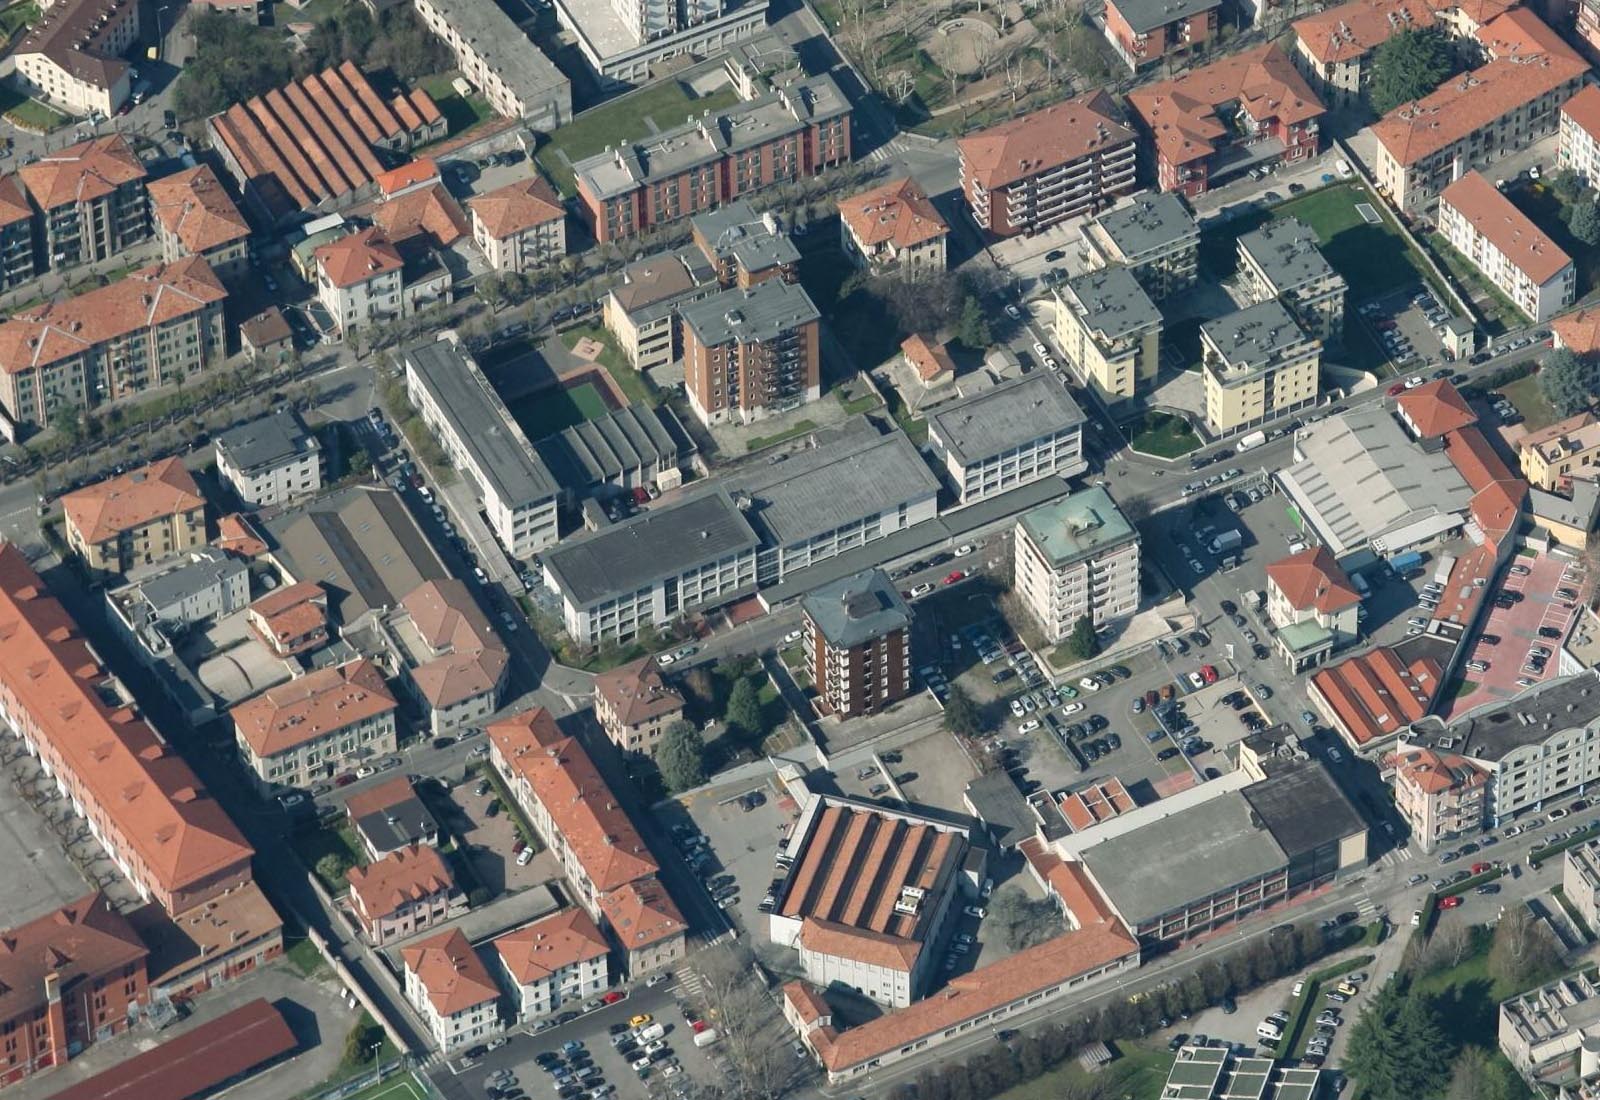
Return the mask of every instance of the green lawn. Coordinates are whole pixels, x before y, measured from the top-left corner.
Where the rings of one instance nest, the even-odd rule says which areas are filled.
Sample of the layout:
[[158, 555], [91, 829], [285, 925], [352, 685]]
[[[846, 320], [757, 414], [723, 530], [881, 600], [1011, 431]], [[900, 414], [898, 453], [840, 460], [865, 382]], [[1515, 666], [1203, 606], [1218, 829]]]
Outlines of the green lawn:
[[410, 1071], [390, 1077], [350, 1096], [345, 1100], [427, 1100], [429, 1093]]
[[1164, 458], [1178, 458], [1201, 446], [1201, 441], [1187, 422], [1180, 417], [1171, 416], [1164, 420], [1155, 420], [1152, 414], [1147, 414], [1127, 425], [1126, 431], [1130, 438], [1132, 448], [1142, 453]]
[[28, 129], [47, 132], [67, 124], [68, 118], [39, 102], [12, 88], [0, 86], [0, 115], [5, 117]]
[[597, 386], [590, 381], [569, 388], [549, 387], [510, 403], [509, 410], [530, 441], [537, 442], [584, 421], [603, 417], [611, 411]]
[[39, 5], [31, 0], [25, 2], [13, 4], [0, 12], [0, 33], [8, 38], [21, 32], [34, 24], [40, 18], [41, 12]]
[[284, 952], [285, 958], [306, 978], [313, 978], [329, 970], [326, 961], [308, 937], [299, 937]]
[[606, 147], [640, 139], [683, 123], [690, 114], [697, 115], [706, 110], [717, 112], [740, 101], [732, 87], [725, 87], [698, 99], [692, 91], [676, 80], [669, 80], [627, 95], [582, 113], [567, 125], [557, 129], [537, 152], [536, 159], [564, 196], [576, 194], [575, 181], [570, 165], [584, 158], [603, 152]]
[[[1383, 203], [1358, 184], [1333, 185], [1289, 200], [1272, 210], [1275, 218], [1294, 216], [1307, 224], [1317, 235], [1329, 263], [1344, 276], [1357, 298], [1364, 300], [1394, 288], [1426, 282], [1424, 261], [1411, 250], [1397, 228]], [[1379, 224], [1368, 224], [1355, 209], [1358, 203], [1371, 203], [1382, 219]]]
[[788, 429], [770, 436], [752, 438], [747, 443], [747, 450], [755, 451], [787, 440], [817, 429], [816, 423], [808, 419], [802, 419]]
[[360, 843], [351, 826], [342, 824], [339, 828], [321, 828], [297, 831], [292, 835], [291, 844], [307, 868], [315, 873], [324, 886], [333, 894], [342, 893], [348, 886], [341, 873], [337, 878], [323, 875], [318, 870], [318, 863], [325, 856], [331, 854], [338, 856], [348, 868], [366, 863]]
[[584, 325], [565, 330], [562, 334], [563, 343], [571, 351], [581, 339], [590, 339], [603, 346], [596, 361], [607, 370], [631, 403], [652, 406], [660, 403], [660, 396], [640, 373], [632, 367], [610, 331], [600, 325]]
[[477, 95], [462, 97], [454, 88], [452, 82], [460, 73], [451, 72], [422, 78], [417, 83], [435, 102], [446, 119], [448, 127], [448, 134], [452, 136], [495, 116], [493, 110], [483, 98]]
[[1487, 281], [1472, 262], [1452, 247], [1441, 233], [1431, 232], [1425, 235], [1430, 247], [1441, 263], [1472, 297], [1484, 316], [1486, 329], [1491, 336], [1525, 324], [1526, 318], [1504, 293]]
[[1555, 422], [1559, 417], [1540, 391], [1537, 374], [1533, 374], [1501, 387], [1496, 392], [1501, 393], [1515, 405], [1524, 418], [1524, 427], [1532, 432]]
[[1119, 1041], [1114, 1044], [1120, 1056], [1095, 1075], [1088, 1074], [1073, 1060], [998, 1095], [994, 1100], [1058, 1100], [1062, 1095], [1106, 1097], [1110, 1100], [1158, 1100], [1175, 1058], [1171, 1052], [1129, 1041]]

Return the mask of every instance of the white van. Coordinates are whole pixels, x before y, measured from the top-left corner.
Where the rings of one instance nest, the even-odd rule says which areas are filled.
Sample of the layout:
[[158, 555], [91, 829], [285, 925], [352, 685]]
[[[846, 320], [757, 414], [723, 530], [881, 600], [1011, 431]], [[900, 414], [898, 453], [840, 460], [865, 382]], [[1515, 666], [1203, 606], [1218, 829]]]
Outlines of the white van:
[[1256, 1031], [1259, 1039], [1270, 1042], [1275, 1042], [1282, 1038], [1283, 1033], [1281, 1027], [1273, 1021], [1265, 1020], [1258, 1024]]

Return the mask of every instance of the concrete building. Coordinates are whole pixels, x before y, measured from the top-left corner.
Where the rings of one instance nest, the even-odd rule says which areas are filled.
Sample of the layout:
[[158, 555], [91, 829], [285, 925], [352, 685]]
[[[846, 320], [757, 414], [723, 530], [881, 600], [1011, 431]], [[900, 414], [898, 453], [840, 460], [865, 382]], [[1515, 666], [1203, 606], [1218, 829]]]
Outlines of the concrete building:
[[1333, 650], [1357, 640], [1361, 597], [1326, 546], [1315, 546], [1276, 561], [1267, 566], [1267, 612], [1277, 630], [1275, 641], [1279, 652], [1293, 673], [1323, 662]]
[[111, 284], [59, 302], [47, 302], [17, 312], [0, 324], [0, 406], [15, 425], [29, 427], [46, 425], [63, 409], [96, 410], [106, 404], [195, 377], [220, 364], [227, 354], [223, 307], [228, 293], [203, 259], [189, 259], [140, 269]]
[[746, 290], [770, 279], [778, 279], [788, 283], [797, 283], [800, 254], [777, 216], [770, 212], [758, 214], [749, 201], [739, 199], [691, 216], [691, 234], [694, 245], [715, 270], [718, 285], [725, 289], [735, 287]]
[[187, 552], [181, 560], [105, 594], [110, 621], [137, 647], [144, 647], [154, 654], [170, 651], [172, 638], [189, 625], [210, 624], [244, 609], [249, 601], [249, 573], [245, 561], [206, 545]]
[[626, 641], [645, 629], [661, 627], [694, 612], [713, 608], [755, 591], [758, 538], [747, 519], [724, 489], [719, 488], [641, 513], [621, 523], [567, 540], [542, 556], [545, 583], [562, 601], [564, 627], [572, 641], [590, 647], [608, 639]]
[[411, 346], [402, 353], [408, 398], [440, 443], [454, 468], [467, 476], [501, 546], [513, 557], [528, 558], [558, 539], [556, 500], [558, 489], [541, 459], [470, 354], [453, 340], [438, 340]]
[[1524, 435], [1517, 442], [1521, 473], [1530, 485], [1546, 492], [1569, 491], [1574, 480], [1600, 476], [1600, 418], [1591, 412], [1585, 411]]
[[54, 270], [109, 259], [150, 236], [151, 230], [146, 169], [125, 135], [114, 134], [76, 144], [45, 156], [19, 170], [18, 175], [36, 210], [42, 227], [42, 244], [47, 266]]
[[264, 791], [284, 787], [307, 787], [355, 767], [361, 760], [373, 760], [397, 751], [396, 702], [376, 664], [360, 658], [349, 663], [309, 672], [234, 706], [230, 712], [240, 756]]
[[1116, 266], [1089, 272], [1058, 284], [1054, 290], [1056, 340], [1082, 380], [1093, 383], [1103, 394], [1112, 397], [1130, 397], [1155, 382], [1160, 366], [1161, 313], [1132, 273], [1126, 267]]
[[564, 501], [651, 489], [666, 490], [679, 488], [687, 471], [694, 467], [698, 446], [668, 404], [653, 406], [638, 402], [605, 415], [582, 421], [535, 443], [535, 451], [558, 486]]
[[1530, 9], [1518, 7], [1496, 17], [1476, 31], [1476, 43], [1488, 61], [1470, 73], [1450, 78], [1423, 99], [1399, 106], [1370, 127], [1378, 143], [1374, 175], [1379, 187], [1397, 208], [1409, 214], [1422, 209], [1468, 171], [1485, 168], [1558, 129], [1559, 109], [1577, 92], [1590, 66]]
[[820, 313], [802, 286], [770, 279], [747, 290], [735, 287], [681, 307], [684, 345], [685, 385], [692, 409], [705, 425], [736, 419], [745, 423], [813, 401], [821, 396], [820, 353]]
[[1140, 537], [1104, 489], [1094, 486], [1025, 513], [1016, 523], [1014, 541], [1014, 588], [1041, 629], [1046, 642], [1054, 644], [1068, 637], [1079, 620], [1087, 616], [1097, 629], [1134, 614], [1139, 604]]
[[573, 119], [571, 82], [493, 0], [412, 0], [422, 22], [451, 50], [462, 76], [475, 87], [496, 113], [539, 131], [550, 132]]
[[322, 449], [315, 435], [307, 430], [299, 415], [291, 409], [281, 408], [274, 413], [218, 434], [215, 441], [218, 474], [246, 504], [261, 507], [286, 503], [299, 497], [315, 494], [322, 488]]
[[1108, 0], [1104, 15], [1104, 36], [1129, 70], [1137, 73], [1142, 67], [1190, 53], [1202, 53], [1218, 35], [1221, 0], [1186, 0], [1180, 3], [1161, 3], [1156, 0]]
[[1542, 324], [1573, 303], [1576, 292], [1576, 269], [1572, 259], [1478, 171], [1471, 171], [1448, 186], [1440, 195], [1437, 220], [1440, 232], [1491, 284], [1499, 288], [1534, 324]]
[[620, 280], [608, 291], [603, 310], [604, 323], [636, 370], [647, 371], [673, 364], [682, 353], [679, 307], [686, 303], [702, 299], [721, 290], [716, 270], [696, 247], [686, 247], [677, 251], [645, 258], [623, 269]]
[[1331, 267], [1322, 253], [1315, 233], [1296, 217], [1269, 220], [1260, 227], [1238, 237], [1236, 244], [1239, 270], [1252, 301], [1280, 300], [1308, 333], [1326, 345], [1342, 344], [1347, 286], [1343, 277]]
[[961, 504], [970, 504], [1046, 477], [1070, 477], [1087, 469], [1082, 440], [1084, 416], [1067, 391], [1055, 378], [1037, 372], [937, 407], [928, 416], [929, 431], [928, 446]]
[[460, 928], [456, 928], [402, 949], [404, 991], [408, 1002], [423, 1021], [434, 1044], [444, 1054], [492, 1038], [504, 1029], [498, 1015], [499, 989], [486, 966]]
[[549, 1015], [564, 1006], [578, 1006], [603, 992], [609, 984], [608, 961], [609, 946], [603, 933], [583, 909], [573, 907], [497, 937], [491, 942], [503, 985], [511, 991], [516, 1021], [521, 1022]]
[[1484, 806], [1489, 784], [1489, 774], [1469, 760], [1453, 753], [1416, 748], [1396, 753], [1392, 784], [1396, 809], [1409, 828], [1410, 838], [1426, 853], [1443, 843], [1464, 836], [1475, 836], [1484, 822]]
[[907, 176], [839, 201], [841, 246], [857, 265], [876, 275], [895, 269], [904, 277], [916, 279], [924, 274], [946, 270], [946, 241], [950, 228], [921, 187]]
[[1306, 333], [1281, 302], [1273, 298], [1200, 325], [1207, 426], [1217, 435], [1234, 433], [1315, 403], [1319, 392], [1321, 342]]
[[350, 913], [358, 920], [366, 941], [377, 948], [410, 937], [467, 912], [467, 901], [447, 865], [434, 847], [413, 845], [387, 854], [368, 865], [350, 868], [346, 873]]
[[250, 227], [209, 165], [203, 165], [149, 182], [148, 191], [151, 211], [162, 247], [163, 258], [168, 264], [190, 256], [202, 257], [223, 282], [231, 282], [243, 274], [249, 267], [248, 243], [251, 234]]
[[340, 335], [347, 335], [351, 330], [406, 316], [404, 259], [395, 244], [377, 227], [370, 227], [318, 246], [314, 253], [317, 299], [334, 319]]
[[1574, 171], [1589, 187], [1600, 185], [1600, 88], [1586, 86], [1561, 106], [1558, 124], [1558, 145], [1557, 164], [1559, 168]]
[[138, 566], [162, 562], [206, 543], [205, 500], [180, 457], [161, 460], [64, 495], [61, 499], [67, 543], [91, 571], [124, 573]]
[[561, 732], [550, 712], [537, 708], [490, 724], [488, 731], [491, 763], [534, 828], [555, 855], [575, 901], [608, 933], [629, 979], [674, 963], [685, 955], [687, 924], [658, 879], [659, 867], [628, 816], [581, 745]]
[[1568, 481], [1566, 496], [1537, 489], [1529, 489], [1527, 496], [1528, 511], [1535, 525], [1548, 533], [1555, 544], [1580, 553], [1587, 549], [1592, 535], [1600, 524], [1600, 483], [1590, 478], [1579, 478]]
[[614, 745], [624, 753], [638, 752], [653, 755], [666, 730], [683, 718], [685, 704], [683, 696], [665, 683], [654, 657], [648, 656], [595, 676], [594, 684], [594, 707], [596, 719]]
[[1035, 233], [1065, 220], [1098, 210], [1135, 187], [1136, 136], [1107, 92], [1097, 90], [959, 139], [961, 191], [979, 227], [998, 237]]
[[598, 242], [613, 241], [706, 210], [774, 184], [804, 179], [850, 161], [850, 104], [832, 78], [825, 74], [786, 85], [719, 113], [686, 122], [651, 136], [646, 142], [631, 143], [578, 161], [573, 167], [577, 182], [579, 212]]
[[1129, 93], [1128, 102], [1139, 124], [1153, 144], [1158, 185], [1162, 191], [1178, 191], [1190, 199], [1257, 167], [1296, 163], [1317, 155], [1323, 106], [1281, 48], [1269, 43], [1220, 59], [1177, 78], [1139, 87]]
[[1199, 226], [1183, 201], [1177, 194], [1162, 192], [1140, 194], [1084, 222], [1080, 243], [1080, 256], [1088, 268], [1099, 269], [1120, 265], [1127, 268], [1156, 302], [1195, 284], [1198, 277]]
[[427, 582], [406, 596], [387, 622], [387, 634], [401, 657], [398, 670], [401, 684], [421, 712], [430, 736], [442, 736], [465, 726], [483, 722], [500, 707], [509, 676], [510, 656], [465, 583], [454, 578]]
[[350, 795], [344, 805], [345, 817], [353, 828], [368, 859], [378, 861], [393, 853], [418, 845], [437, 848], [440, 841], [440, 828], [437, 820], [421, 799], [411, 776], [398, 775], [383, 782]]
[[0, 290], [9, 290], [33, 280], [41, 270], [35, 252], [33, 210], [16, 175], [0, 176]]
[[1588, 1090], [1577, 1087], [1581, 1079], [1591, 1078], [1600, 1030], [1600, 973], [1587, 960], [1581, 968], [1549, 984], [1501, 1002], [1498, 1014], [1498, 1047], [1519, 1073], [1562, 1096], [1581, 1096]]
[[606, 90], [645, 83], [680, 57], [714, 58], [751, 40], [758, 40], [767, 31], [767, 0], [576, 0], [557, 0], [554, 11], [563, 30], [572, 36], [582, 57]]
[[871, 569], [820, 587], [801, 598], [804, 652], [822, 711], [844, 719], [876, 713], [891, 706], [912, 693], [911, 609], [882, 570]]
[[1600, 841], [1591, 839], [1567, 850], [1563, 857], [1563, 895], [1572, 905], [1587, 926], [1592, 929], [1600, 925]]
[[284, 659], [318, 648], [329, 641], [329, 620], [328, 597], [321, 584], [311, 581], [301, 581], [270, 591], [251, 604], [247, 610], [247, 621], [253, 632], [274, 655]]
[[12, 52], [15, 76], [22, 89], [66, 113], [81, 118], [95, 113], [109, 120], [127, 103], [133, 85], [131, 67], [123, 56], [140, 40], [140, 5], [130, 0], [60, 0], [44, 7], [44, 12]]
[[472, 234], [492, 268], [503, 273], [529, 273], [567, 255], [565, 209], [558, 195], [542, 177], [534, 175], [470, 199], [467, 204], [472, 219]]

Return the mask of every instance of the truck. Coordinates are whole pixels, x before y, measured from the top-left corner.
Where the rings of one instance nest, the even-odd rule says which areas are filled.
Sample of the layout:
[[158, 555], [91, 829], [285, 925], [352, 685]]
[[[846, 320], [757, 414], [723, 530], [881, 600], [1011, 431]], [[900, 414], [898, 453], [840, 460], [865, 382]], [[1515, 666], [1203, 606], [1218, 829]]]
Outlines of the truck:
[[1396, 555], [1388, 559], [1388, 565], [1395, 575], [1403, 577], [1408, 575], [1422, 566], [1425, 560], [1423, 554], [1417, 551], [1408, 551]]
[[693, 1038], [694, 1046], [702, 1048], [714, 1044], [719, 1038], [719, 1034], [715, 1028], [708, 1028], [695, 1034]]
[[1210, 551], [1214, 554], [1219, 554], [1238, 549], [1242, 544], [1242, 535], [1237, 528], [1221, 532], [1212, 539], [1209, 545]]
[[1235, 445], [1237, 451], [1241, 453], [1261, 445], [1267, 441], [1267, 433], [1263, 430], [1258, 430], [1247, 434], [1239, 439]]

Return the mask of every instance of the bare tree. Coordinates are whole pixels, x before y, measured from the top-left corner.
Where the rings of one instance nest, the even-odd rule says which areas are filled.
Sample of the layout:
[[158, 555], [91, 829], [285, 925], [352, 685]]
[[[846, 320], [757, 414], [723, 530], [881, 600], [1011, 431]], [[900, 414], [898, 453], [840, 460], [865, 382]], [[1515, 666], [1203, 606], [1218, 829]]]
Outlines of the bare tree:
[[1550, 930], [1522, 904], [1508, 908], [1496, 927], [1488, 962], [1490, 976], [1508, 984], [1524, 988], [1559, 968], [1561, 953], [1560, 947]]
[[910, 99], [915, 89], [915, 82], [912, 74], [909, 70], [902, 69], [891, 72], [883, 83], [885, 92], [896, 104], [903, 104]]
[[1003, 62], [1003, 78], [1005, 86], [1010, 95], [1012, 104], [1016, 104], [1021, 94], [1026, 90], [1028, 82], [1027, 76], [1026, 57], [1021, 50], [1011, 50]]
[[787, 1027], [752, 954], [742, 945], [730, 942], [703, 953], [697, 967], [705, 983], [705, 997], [716, 1018], [734, 1078], [729, 1083], [733, 1096], [775, 1100], [795, 1084], [800, 1068], [782, 1040]]
[[961, 50], [959, 42], [944, 34], [939, 34], [930, 45], [928, 51], [930, 56], [949, 82], [951, 102], [955, 102], [959, 97], [960, 90], [964, 75], [961, 68]]

